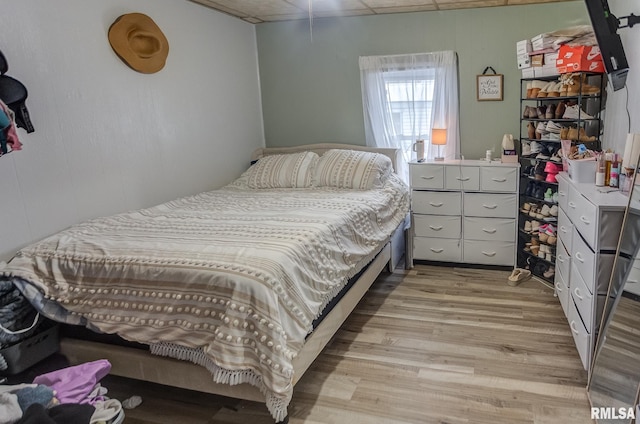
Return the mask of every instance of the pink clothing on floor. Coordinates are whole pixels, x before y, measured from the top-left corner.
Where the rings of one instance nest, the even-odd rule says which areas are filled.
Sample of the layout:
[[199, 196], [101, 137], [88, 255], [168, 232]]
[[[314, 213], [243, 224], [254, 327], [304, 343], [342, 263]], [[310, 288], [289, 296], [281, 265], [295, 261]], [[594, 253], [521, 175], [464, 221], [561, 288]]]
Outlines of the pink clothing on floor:
[[43, 384], [51, 388], [56, 391], [56, 398], [63, 404], [69, 403], [88, 404], [92, 404], [101, 399], [92, 398], [89, 396], [99, 381], [108, 374], [111, 368], [111, 363], [107, 360], [98, 360], [62, 369], [38, 376], [32, 382], [36, 384]]

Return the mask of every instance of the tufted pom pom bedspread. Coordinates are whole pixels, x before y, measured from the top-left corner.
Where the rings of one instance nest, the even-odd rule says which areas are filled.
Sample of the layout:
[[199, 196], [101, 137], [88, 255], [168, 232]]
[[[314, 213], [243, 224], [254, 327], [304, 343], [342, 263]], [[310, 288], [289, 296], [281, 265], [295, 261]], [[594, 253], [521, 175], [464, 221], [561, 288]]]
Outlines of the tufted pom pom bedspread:
[[408, 188], [393, 174], [381, 189], [363, 191], [329, 188], [250, 190], [242, 178], [221, 189], [175, 200], [154, 207], [91, 220], [69, 228], [21, 250], [0, 273], [14, 282], [46, 316], [63, 322], [85, 325], [97, 331], [115, 333], [128, 340], [150, 344], [153, 353], [192, 361], [208, 368], [216, 382], [232, 384], [249, 383], [260, 388], [265, 395], [267, 406], [276, 420], [284, 419], [292, 393], [292, 363], [312, 328], [312, 322], [346, 282], [371, 260], [406, 216], [409, 206]]

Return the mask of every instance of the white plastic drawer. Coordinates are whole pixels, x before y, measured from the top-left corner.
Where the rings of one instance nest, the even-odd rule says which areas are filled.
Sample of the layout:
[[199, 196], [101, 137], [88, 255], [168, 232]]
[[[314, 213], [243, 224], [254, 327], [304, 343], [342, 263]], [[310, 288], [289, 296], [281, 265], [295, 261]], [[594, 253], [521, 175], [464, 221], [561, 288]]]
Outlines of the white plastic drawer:
[[478, 166], [461, 166], [454, 165], [445, 167], [445, 188], [449, 190], [478, 191], [480, 188], [480, 171]]
[[565, 178], [564, 174], [561, 174], [556, 177], [558, 182], [558, 205], [562, 210], [567, 211], [568, 202], [569, 186], [570, 185], [569, 181]]
[[465, 217], [463, 222], [464, 238], [468, 240], [505, 241], [515, 242], [515, 235], [516, 223], [515, 219], [478, 218], [476, 217]]
[[576, 270], [580, 273], [585, 284], [590, 293], [593, 293], [595, 285], [596, 255], [581, 237], [574, 227], [573, 244], [573, 248], [572, 263], [575, 267], [574, 271]]
[[566, 212], [574, 227], [575, 227], [593, 250], [596, 246], [596, 241], [598, 221], [597, 207], [583, 196], [571, 185], [569, 189], [568, 199]]
[[570, 287], [571, 296], [579, 312], [586, 330], [590, 334], [594, 334], [592, 321], [593, 317], [593, 308], [594, 296], [587, 288], [585, 283], [579, 273], [573, 270], [571, 278]]
[[464, 210], [466, 216], [500, 218], [515, 218], [517, 215], [517, 194], [501, 194], [479, 193], [464, 193]]
[[458, 192], [417, 191], [412, 191], [412, 211], [417, 214], [448, 215], [461, 215], [461, 198], [462, 194]]
[[588, 368], [591, 360], [591, 335], [586, 330], [579, 315], [576, 307], [572, 299], [569, 299], [569, 307], [568, 320], [571, 332], [573, 336], [579, 356], [585, 370]]
[[426, 237], [415, 237], [413, 242], [414, 244], [414, 248], [413, 255], [414, 259], [425, 260], [451, 262], [462, 262], [462, 245], [460, 241], [455, 239], [428, 238]]
[[482, 191], [505, 192], [516, 192], [517, 188], [518, 174], [518, 168], [514, 167], [494, 167], [484, 166], [480, 168], [480, 180], [481, 184], [480, 188]]
[[558, 242], [556, 246], [556, 269], [562, 274], [565, 279], [565, 283], [569, 283], [570, 279], [571, 262], [571, 258], [562, 242]]
[[573, 225], [563, 210], [559, 208], [558, 213], [558, 220], [557, 233], [558, 237], [562, 242], [566, 248], [568, 252], [572, 252]]
[[412, 188], [431, 189], [438, 189], [442, 190], [444, 187], [444, 165], [422, 164], [412, 164], [410, 167], [410, 174], [411, 186]]
[[565, 316], [568, 316], [568, 303], [570, 300], [570, 295], [568, 286], [565, 282], [563, 275], [559, 272], [556, 272], [555, 277], [555, 285], [554, 283], [556, 294], [561, 304]]
[[515, 262], [515, 243], [511, 242], [497, 241], [489, 243], [485, 241], [469, 240], [464, 240], [463, 258], [465, 263], [512, 266]]
[[413, 215], [414, 221], [413, 227], [415, 236], [420, 237], [452, 238], [459, 239], [461, 238], [461, 216], [455, 216], [422, 215], [415, 214]]

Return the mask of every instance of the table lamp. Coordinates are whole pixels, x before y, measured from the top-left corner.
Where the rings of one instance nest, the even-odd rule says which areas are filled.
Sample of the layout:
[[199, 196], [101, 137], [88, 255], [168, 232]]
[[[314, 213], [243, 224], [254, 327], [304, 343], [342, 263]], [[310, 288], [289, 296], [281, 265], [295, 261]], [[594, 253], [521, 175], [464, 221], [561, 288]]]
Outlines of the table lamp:
[[436, 161], [443, 161], [444, 157], [441, 155], [440, 146], [446, 145], [447, 139], [447, 130], [440, 128], [433, 128], [431, 136], [431, 144], [438, 146], [438, 156], [433, 159]]

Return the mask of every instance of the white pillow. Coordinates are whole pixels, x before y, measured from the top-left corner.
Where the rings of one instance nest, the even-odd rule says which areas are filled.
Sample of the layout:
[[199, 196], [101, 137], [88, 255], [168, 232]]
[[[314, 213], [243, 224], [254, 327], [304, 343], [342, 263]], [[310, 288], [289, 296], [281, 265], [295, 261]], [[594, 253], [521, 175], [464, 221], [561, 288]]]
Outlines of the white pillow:
[[313, 172], [319, 157], [315, 152], [306, 152], [289, 154], [271, 155], [260, 158], [257, 162], [248, 169], [248, 187], [253, 189], [274, 188], [301, 188], [310, 187], [312, 183]]
[[363, 151], [332, 149], [323, 154], [320, 158], [314, 172], [314, 186], [325, 186], [352, 189], [368, 190], [374, 188], [381, 188], [392, 171], [392, 163], [390, 158], [382, 154]]

